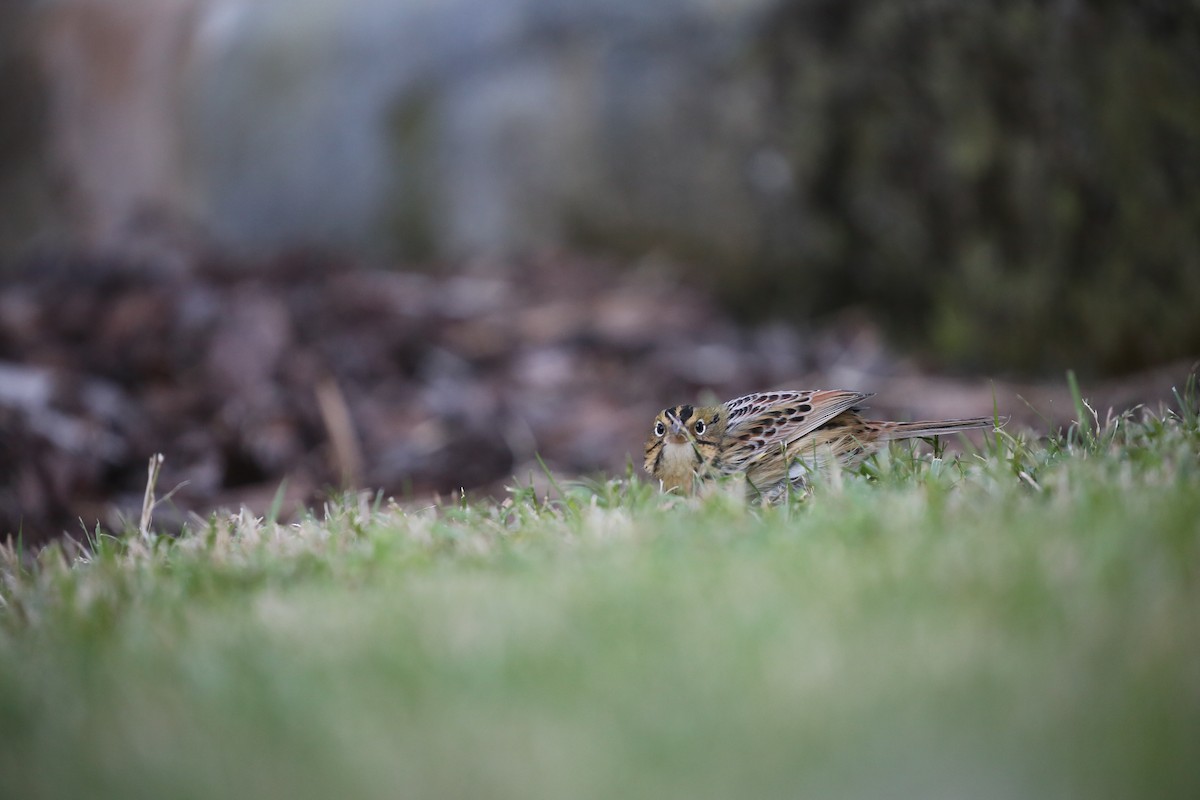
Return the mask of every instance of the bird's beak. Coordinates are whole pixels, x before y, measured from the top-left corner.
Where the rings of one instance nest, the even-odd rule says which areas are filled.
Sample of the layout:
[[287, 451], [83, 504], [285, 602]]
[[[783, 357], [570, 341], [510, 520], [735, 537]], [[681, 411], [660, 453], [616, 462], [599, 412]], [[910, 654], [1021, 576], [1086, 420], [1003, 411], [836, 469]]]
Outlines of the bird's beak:
[[667, 438], [670, 443], [675, 444], [683, 444], [688, 441], [685, 429], [678, 420], [673, 420], [670, 424]]

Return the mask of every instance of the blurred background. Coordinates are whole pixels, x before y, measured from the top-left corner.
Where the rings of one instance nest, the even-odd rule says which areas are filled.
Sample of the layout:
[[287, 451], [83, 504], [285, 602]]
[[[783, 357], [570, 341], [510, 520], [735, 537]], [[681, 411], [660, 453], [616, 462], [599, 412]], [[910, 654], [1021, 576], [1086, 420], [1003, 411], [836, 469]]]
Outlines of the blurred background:
[[284, 484], [285, 510], [313, 504], [338, 487], [375, 489], [415, 499], [462, 489], [496, 492], [516, 478], [542, 480], [535, 453], [563, 475], [625, 470], [658, 407], [786, 385], [877, 390], [876, 415], [946, 416], [1000, 413], [1043, 426], [1068, 418], [1063, 370], [1076, 369], [1099, 406], [1161, 401], [1188, 376], [1200, 347], [1200, 13], [1195, 3], [1059, 0], [1001, 3], [855, 0], [8, 0], [0, 13], [0, 531], [39, 536], [117, 525], [140, 506], [149, 454], [166, 453], [161, 490], [177, 487], [165, 520], [244, 503], [262, 513]]

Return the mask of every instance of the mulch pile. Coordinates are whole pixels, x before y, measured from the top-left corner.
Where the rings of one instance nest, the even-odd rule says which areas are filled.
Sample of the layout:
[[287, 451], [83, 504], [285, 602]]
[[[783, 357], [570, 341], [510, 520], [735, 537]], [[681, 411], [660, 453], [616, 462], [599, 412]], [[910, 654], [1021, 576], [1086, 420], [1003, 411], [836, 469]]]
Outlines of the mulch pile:
[[155, 516], [161, 526], [221, 507], [266, 510], [286, 477], [287, 508], [311, 506], [341, 487], [380, 489], [393, 496], [418, 498], [465, 489], [502, 490], [504, 483], [542, 473], [535, 452], [556, 472], [623, 471], [631, 453], [636, 463], [646, 428], [658, 407], [694, 398], [701, 387], [734, 391], [783, 383], [814, 366], [795, 332], [776, 326], [745, 332], [724, 319], [706, 299], [652, 267], [617, 270], [611, 264], [572, 257], [548, 257], [516, 264], [474, 264], [452, 274], [363, 268], [334, 257], [303, 253], [252, 264], [209, 256], [178, 264], [60, 255], [33, 259], [0, 285], [0, 534], [21, 532], [27, 541], [96, 526], [120, 530], [139, 513], [150, 455], [166, 455], [157, 491], [177, 490]]

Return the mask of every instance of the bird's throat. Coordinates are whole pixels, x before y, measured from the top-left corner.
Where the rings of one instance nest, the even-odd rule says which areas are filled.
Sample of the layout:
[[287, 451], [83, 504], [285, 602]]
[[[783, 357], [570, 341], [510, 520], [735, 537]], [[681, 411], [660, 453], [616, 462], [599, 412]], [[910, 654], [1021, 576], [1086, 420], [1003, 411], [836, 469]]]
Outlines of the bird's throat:
[[659, 463], [657, 477], [663, 482], [663, 488], [669, 490], [673, 489], [681, 494], [690, 494], [698, 472], [704, 460], [690, 440], [678, 443], [667, 440], [664, 444]]

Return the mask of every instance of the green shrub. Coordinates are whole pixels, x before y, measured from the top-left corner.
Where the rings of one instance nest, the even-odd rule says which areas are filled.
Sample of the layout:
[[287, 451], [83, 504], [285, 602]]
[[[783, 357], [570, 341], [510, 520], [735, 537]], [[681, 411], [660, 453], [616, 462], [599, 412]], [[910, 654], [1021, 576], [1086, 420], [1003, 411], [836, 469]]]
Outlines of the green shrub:
[[1124, 370], [1200, 352], [1200, 80], [1200, 8], [1194, 4], [1073, 2], [949, 3], [795, 2], [772, 20], [759, 56], [771, 76], [779, 148], [793, 166], [795, 191], [770, 212], [790, 221], [792, 230], [766, 246], [757, 270], [721, 273], [717, 283], [743, 314], [788, 314], [807, 318], [851, 304], [865, 305], [902, 339], [958, 364], [1042, 371], [1070, 365], [1096, 371]]

